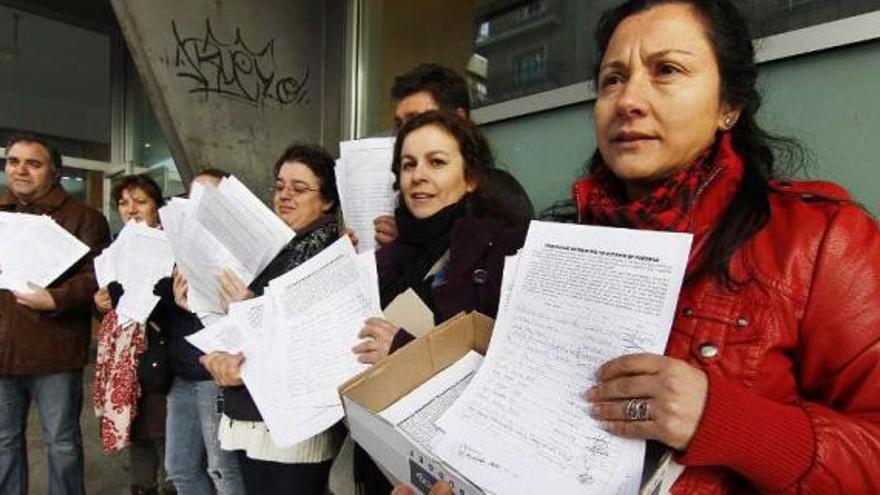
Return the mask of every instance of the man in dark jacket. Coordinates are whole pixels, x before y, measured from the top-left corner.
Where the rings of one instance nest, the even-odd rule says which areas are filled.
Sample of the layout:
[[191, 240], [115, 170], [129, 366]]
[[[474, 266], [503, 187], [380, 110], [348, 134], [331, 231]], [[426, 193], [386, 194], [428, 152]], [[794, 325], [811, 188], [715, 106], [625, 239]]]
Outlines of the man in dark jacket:
[[82, 406], [82, 379], [89, 346], [92, 296], [97, 289], [92, 260], [109, 242], [109, 227], [101, 213], [68, 196], [60, 185], [61, 167], [60, 154], [41, 139], [31, 136], [15, 136], [7, 144], [5, 174], [9, 190], [0, 200], [0, 212], [46, 214], [91, 249], [86, 255], [47, 288], [32, 285], [29, 293], [0, 290], [0, 494], [27, 493], [27, 473], [25, 427], [31, 398], [36, 403], [49, 456], [49, 485], [51, 494], [78, 494], [84, 492], [82, 443], [79, 419]]

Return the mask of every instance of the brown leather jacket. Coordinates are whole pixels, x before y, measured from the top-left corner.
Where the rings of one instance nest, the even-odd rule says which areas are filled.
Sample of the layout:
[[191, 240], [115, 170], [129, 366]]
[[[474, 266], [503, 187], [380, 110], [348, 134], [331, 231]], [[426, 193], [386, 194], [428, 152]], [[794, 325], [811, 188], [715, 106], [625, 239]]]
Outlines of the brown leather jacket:
[[40, 374], [76, 370], [85, 366], [90, 337], [91, 301], [97, 289], [92, 261], [109, 242], [109, 226], [101, 213], [68, 196], [58, 185], [45, 196], [30, 204], [20, 204], [10, 192], [0, 199], [0, 211], [49, 215], [56, 222], [92, 249], [83, 258], [48, 287], [58, 308], [53, 312], [38, 312], [17, 304], [13, 294], [7, 290], [0, 290], [0, 375]]

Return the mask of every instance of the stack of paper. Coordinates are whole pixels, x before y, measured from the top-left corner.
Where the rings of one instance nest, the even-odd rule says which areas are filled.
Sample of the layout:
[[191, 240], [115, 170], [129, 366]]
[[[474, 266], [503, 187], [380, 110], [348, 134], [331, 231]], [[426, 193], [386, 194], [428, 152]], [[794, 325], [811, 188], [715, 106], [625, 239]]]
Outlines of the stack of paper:
[[174, 260], [170, 245], [164, 231], [131, 220], [127, 223], [120, 232], [115, 241], [94, 260], [95, 272], [99, 287], [105, 288], [111, 281], [116, 281], [122, 285], [124, 292], [118, 303], [116, 310], [121, 325], [125, 326], [132, 321], [143, 325], [160, 299], [153, 292], [155, 285], [160, 279], [171, 275], [174, 264]]
[[638, 494], [643, 465], [645, 442], [612, 436], [590, 417], [583, 393], [594, 384], [595, 373], [600, 365], [622, 355], [641, 352], [664, 353], [691, 242], [691, 235], [532, 222], [524, 248], [506, 267], [499, 315], [485, 360], [461, 396], [435, 424], [442, 432], [432, 443], [434, 453], [488, 493]]
[[385, 138], [372, 138], [340, 143], [340, 156], [335, 169], [341, 207], [346, 227], [351, 228], [359, 240], [359, 250], [364, 252], [375, 248], [374, 229], [373, 219], [381, 215], [392, 215], [397, 205], [397, 193], [393, 190], [394, 176], [391, 170], [395, 138], [391, 137]]
[[190, 199], [175, 198], [158, 211], [167, 234], [178, 268], [188, 282], [188, 302], [190, 309], [206, 322], [212, 321], [224, 313], [220, 296], [219, 276], [225, 268], [233, 272], [246, 284], [250, 284], [255, 278], [296, 234], [236, 178], [230, 177], [222, 180], [217, 188], [193, 183]]
[[0, 212], [0, 288], [23, 292], [31, 292], [28, 286], [29, 282], [45, 288], [88, 253], [89, 247], [56, 223], [48, 216]]
[[350, 350], [358, 341], [358, 334], [367, 318], [381, 315], [375, 259], [373, 251], [357, 255], [348, 237], [344, 237], [293, 270], [273, 280], [263, 296], [231, 305], [227, 316], [188, 338], [193, 345], [207, 353], [215, 351], [242, 352], [245, 357], [242, 376], [277, 446], [286, 447], [302, 441], [327, 429], [343, 417], [343, 411], [336, 387], [366, 368]]

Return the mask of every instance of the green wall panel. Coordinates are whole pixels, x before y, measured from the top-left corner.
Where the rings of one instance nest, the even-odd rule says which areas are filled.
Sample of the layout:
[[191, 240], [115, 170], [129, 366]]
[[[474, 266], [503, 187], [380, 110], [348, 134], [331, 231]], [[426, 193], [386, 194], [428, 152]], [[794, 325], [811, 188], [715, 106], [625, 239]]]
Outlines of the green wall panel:
[[[803, 175], [813, 179], [832, 180], [848, 188], [855, 197], [876, 214], [880, 214], [880, 86], [880, 40], [762, 65], [760, 84], [765, 97], [761, 118], [769, 130], [798, 138], [813, 155]], [[579, 174], [595, 146], [592, 123], [592, 104], [585, 103], [483, 126], [501, 165], [520, 179], [539, 211], [557, 200], [567, 198], [572, 180]]]

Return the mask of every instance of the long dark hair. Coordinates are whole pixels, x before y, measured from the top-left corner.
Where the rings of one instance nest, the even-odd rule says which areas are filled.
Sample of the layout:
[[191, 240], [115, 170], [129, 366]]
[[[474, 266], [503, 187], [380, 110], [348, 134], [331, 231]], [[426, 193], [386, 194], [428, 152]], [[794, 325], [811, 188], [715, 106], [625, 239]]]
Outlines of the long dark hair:
[[[740, 116], [731, 131], [733, 147], [743, 160], [745, 167], [742, 182], [730, 205], [719, 220], [707, 243], [707, 253], [702, 264], [691, 277], [710, 271], [729, 287], [737, 282], [731, 279], [729, 265], [732, 255], [748, 240], [763, 228], [770, 218], [769, 183], [777, 174], [777, 157], [784, 159], [781, 163], [788, 175], [801, 165], [806, 152], [795, 139], [773, 135], [761, 128], [756, 119], [762, 100], [757, 88], [758, 70], [753, 46], [746, 21], [730, 0], [631, 0], [601, 15], [594, 37], [599, 53], [593, 73], [594, 80], [598, 81], [599, 68], [613, 33], [623, 20], [633, 15], [660, 5], [676, 3], [690, 6], [701, 19], [716, 58], [720, 73], [722, 102], [740, 110]], [[601, 165], [602, 158], [597, 149], [591, 161], [591, 170]]]
[[[527, 222], [532, 213], [530, 208], [523, 205], [509, 208], [511, 196], [518, 200], [521, 194], [528, 203], [528, 197], [519, 185], [519, 192], [503, 181], [513, 179], [509, 175], [496, 170], [494, 158], [487, 140], [475, 123], [455, 113], [443, 110], [433, 110], [416, 115], [399, 129], [395, 144], [392, 165], [392, 170], [395, 176], [394, 188], [399, 189], [402, 146], [407, 136], [417, 129], [428, 126], [436, 126], [454, 138], [457, 143], [464, 162], [464, 172], [466, 178], [476, 183], [476, 189], [466, 196], [468, 211], [476, 216], [499, 219], [509, 224], [515, 224]], [[400, 205], [405, 206], [401, 197]]]

